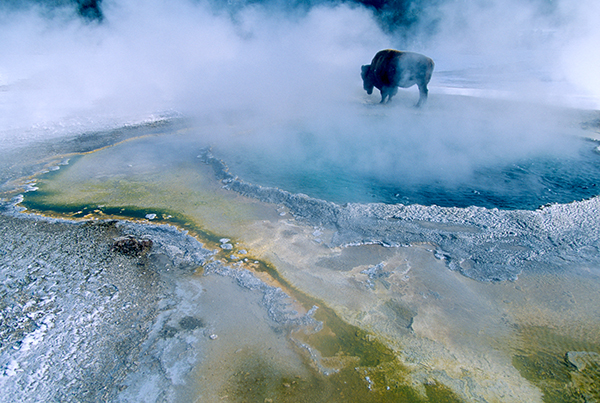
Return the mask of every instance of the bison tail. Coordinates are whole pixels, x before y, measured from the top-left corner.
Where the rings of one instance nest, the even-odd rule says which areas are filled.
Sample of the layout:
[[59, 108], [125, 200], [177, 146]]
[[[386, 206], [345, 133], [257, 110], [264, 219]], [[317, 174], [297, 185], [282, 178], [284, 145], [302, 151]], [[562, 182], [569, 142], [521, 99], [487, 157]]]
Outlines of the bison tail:
[[427, 61], [427, 66], [425, 74], [425, 82], [428, 83], [429, 83], [430, 79], [431, 79], [435, 64], [432, 59], [428, 58]]

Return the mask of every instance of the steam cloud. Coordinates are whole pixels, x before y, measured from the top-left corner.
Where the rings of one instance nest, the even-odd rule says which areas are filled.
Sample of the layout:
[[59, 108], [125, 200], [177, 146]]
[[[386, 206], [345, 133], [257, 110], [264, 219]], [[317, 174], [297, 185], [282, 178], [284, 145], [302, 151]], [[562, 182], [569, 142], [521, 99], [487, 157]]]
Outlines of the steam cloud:
[[[294, 10], [253, 3], [231, 8], [215, 8], [213, 2], [185, 0], [163, 1], [104, 0], [101, 24], [54, 13], [51, 19], [35, 8], [14, 10], [0, 9], [0, 112], [0, 138], [6, 143], [30, 128], [50, 128], [43, 133], [48, 137], [66, 125], [87, 127], [97, 122], [132, 119], [172, 110], [196, 119], [206, 140], [223, 144], [233, 142], [256, 148], [269, 147], [276, 152], [302, 152], [300, 133], [311, 133], [312, 142], [323, 148], [325, 158], [391, 175], [439, 175], [442, 180], [454, 175], [466, 175], [484, 160], [561, 149], [556, 143], [564, 132], [559, 118], [540, 108], [450, 99], [444, 92], [495, 95], [531, 102], [568, 101], [586, 96], [587, 106], [599, 107], [600, 79], [596, 73], [600, 44], [600, 8], [595, 2], [499, 1], [466, 2], [440, 1], [423, 9], [409, 29], [383, 30], [369, 7], [347, 3], [306, 6]], [[436, 61], [429, 106], [421, 112], [410, 108], [418, 96], [415, 88], [400, 91], [390, 106], [377, 106], [378, 97], [365, 95], [359, 73], [378, 50], [389, 47], [423, 52]]]

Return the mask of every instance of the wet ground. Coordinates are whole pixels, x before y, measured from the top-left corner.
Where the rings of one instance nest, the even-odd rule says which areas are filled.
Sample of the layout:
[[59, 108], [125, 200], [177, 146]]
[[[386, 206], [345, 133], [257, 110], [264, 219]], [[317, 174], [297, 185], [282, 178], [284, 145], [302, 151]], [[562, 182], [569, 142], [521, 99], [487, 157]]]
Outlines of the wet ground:
[[[2, 312], [1, 381], [6, 400], [117, 401], [441, 401], [599, 401], [600, 353], [598, 199], [526, 212], [394, 205], [340, 205], [245, 182], [228, 174], [227, 167], [198, 140], [198, 129], [167, 125], [150, 132], [132, 131], [114, 146], [103, 148], [102, 140], [83, 150], [71, 149], [67, 141], [33, 165], [15, 158], [4, 167], [5, 193], [0, 250], [2, 269]], [[28, 207], [24, 214], [13, 204]]]

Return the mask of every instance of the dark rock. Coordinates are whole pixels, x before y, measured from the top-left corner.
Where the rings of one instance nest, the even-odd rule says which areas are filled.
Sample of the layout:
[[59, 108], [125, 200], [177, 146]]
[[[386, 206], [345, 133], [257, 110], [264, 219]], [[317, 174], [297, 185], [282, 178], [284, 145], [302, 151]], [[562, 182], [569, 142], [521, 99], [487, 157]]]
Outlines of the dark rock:
[[179, 330], [171, 326], [165, 326], [160, 333], [160, 337], [165, 338], [165, 339], [174, 337], [177, 333], [178, 331]]
[[600, 354], [593, 352], [583, 352], [571, 351], [566, 353], [566, 361], [573, 366], [579, 371], [584, 371], [586, 368], [596, 366], [596, 367], [600, 366]]
[[129, 256], [137, 256], [139, 257], [145, 255], [152, 247], [153, 243], [151, 239], [146, 239], [144, 238], [138, 239], [132, 236], [118, 237], [113, 244], [112, 250]]
[[202, 320], [191, 316], [187, 316], [183, 318], [179, 321], [179, 323], [180, 327], [184, 330], [193, 330], [197, 328], [200, 328], [205, 326]]

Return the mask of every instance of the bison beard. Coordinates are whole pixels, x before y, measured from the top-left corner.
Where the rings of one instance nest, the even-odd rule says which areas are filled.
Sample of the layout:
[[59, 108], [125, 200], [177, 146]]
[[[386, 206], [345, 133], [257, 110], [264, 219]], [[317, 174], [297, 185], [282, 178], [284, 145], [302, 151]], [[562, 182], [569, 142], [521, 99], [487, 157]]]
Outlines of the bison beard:
[[373, 92], [373, 87], [379, 88], [382, 98], [380, 103], [389, 102], [393, 96], [397, 93], [398, 87], [408, 88], [416, 84], [418, 86], [420, 95], [417, 107], [421, 106], [426, 102], [428, 92], [427, 85], [430, 81], [434, 66], [433, 60], [421, 54], [410, 52], [405, 52], [389, 49], [377, 52], [370, 65], [362, 65], [362, 72], [363, 86], [369, 95]]

